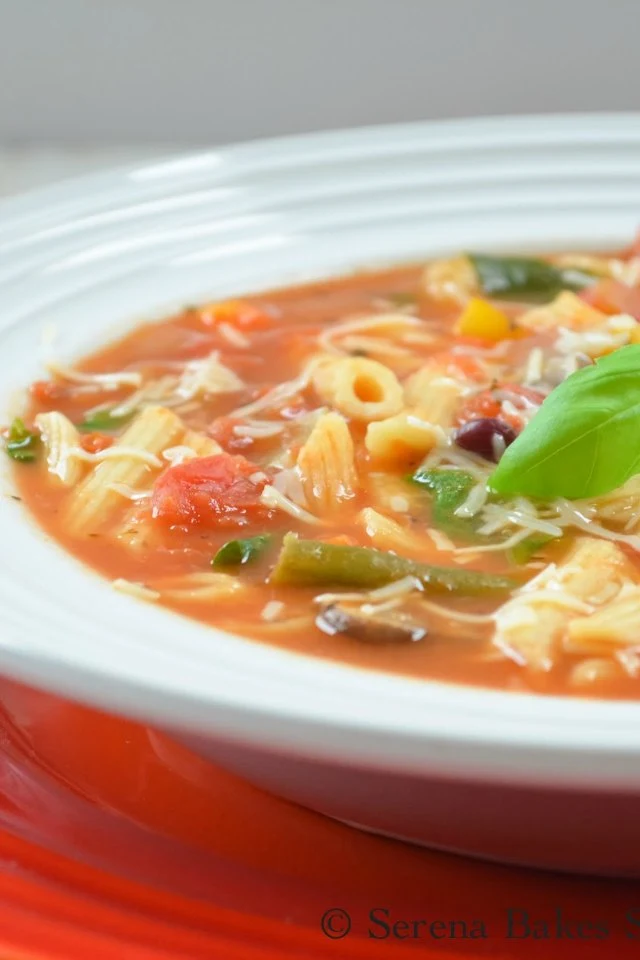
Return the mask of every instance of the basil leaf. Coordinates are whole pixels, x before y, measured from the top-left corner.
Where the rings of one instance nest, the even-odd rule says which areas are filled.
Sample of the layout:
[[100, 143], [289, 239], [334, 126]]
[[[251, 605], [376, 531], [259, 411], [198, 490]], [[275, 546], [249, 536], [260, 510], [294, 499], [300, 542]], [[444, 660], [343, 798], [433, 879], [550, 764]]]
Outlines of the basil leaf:
[[133, 417], [133, 412], [119, 416], [113, 416], [109, 409], [97, 411], [82, 421], [77, 427], [80, 432], [94, 432], [92, 431], [106, 432], [115, 431], [128, 422]]
[[506, 450], [489, 480], [490, 489], [501, 495], [522, 495], [542, 499], [561, 497], [576, 499], [599, 496], [617, 488], [640, 471], [640, 344], [633, 344], [619, 349], [571, 375], [545, 399], [539, 411], [518, 437]]
[[226, 543], [220, 548], [211, 562], [213, 567], [241, 565], [252, 562], [259, 558], [269, 546], [272, 540], [271, 535], [258, 535], [251, 538], [231, 540]]
[[532, 258], [496, 257], [479, 254], [467, 254], [474, 268], [479, 284], [485, 294], [497, 299], [511, 299], [537, 302], [551, 300], [564, 290], [578, 291], [596, 282], [596, 277], [573, 268], [558, 268], [546, 262]]
[[39, 435], [28, 430], [21, 418], [15, 418], [12, 423], [5, 444], [5, 449], [8, 455], [18, 462], [33, 462], [37, 456], [39, 444]]

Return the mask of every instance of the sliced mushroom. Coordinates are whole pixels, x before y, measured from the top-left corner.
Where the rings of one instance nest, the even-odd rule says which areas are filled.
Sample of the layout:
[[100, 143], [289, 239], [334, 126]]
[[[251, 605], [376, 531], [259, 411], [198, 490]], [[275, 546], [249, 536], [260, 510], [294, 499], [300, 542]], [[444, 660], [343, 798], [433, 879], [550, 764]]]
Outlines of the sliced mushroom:
[[428, 631], [426, 626], [417, 622], [404, 613], [389, 611], [385, 612], [375, 611], [367, 614], [366, 605], [357, 606], [339, 602], [334, 602], [322, 608], [316, 619], [316, 623], [320, 630], [332, 636], [338, 634], [351, 637], [359, 641], [371, 644], [390, 644], [419, 641], [427, 636]]

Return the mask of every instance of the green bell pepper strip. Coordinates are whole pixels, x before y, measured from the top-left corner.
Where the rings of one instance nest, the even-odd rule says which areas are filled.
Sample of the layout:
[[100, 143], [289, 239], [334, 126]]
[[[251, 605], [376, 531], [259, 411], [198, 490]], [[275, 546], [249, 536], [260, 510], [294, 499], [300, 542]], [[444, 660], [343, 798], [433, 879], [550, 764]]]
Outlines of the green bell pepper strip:
[[19, 462], [32, 462], [36, 460], [40, 441], [38, 434], [28, 430], [21, 418], [15, 418], [12, 423], [7, 437], [5, 443], [5, 449], [8, 455], [13, 459]]

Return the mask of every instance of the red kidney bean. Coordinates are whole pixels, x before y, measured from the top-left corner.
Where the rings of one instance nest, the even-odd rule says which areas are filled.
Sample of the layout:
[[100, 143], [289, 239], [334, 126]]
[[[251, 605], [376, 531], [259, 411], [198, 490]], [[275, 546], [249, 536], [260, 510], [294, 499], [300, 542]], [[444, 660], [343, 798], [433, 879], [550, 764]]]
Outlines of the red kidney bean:
[[504, 451], [516, 438], [517, 434], [509, 424], [497, 418], [483, 418], [469, 421], [458, 429], [454, 436], [455, 443], [463, 449], [476, 454], [490, 461], [497, 462]]

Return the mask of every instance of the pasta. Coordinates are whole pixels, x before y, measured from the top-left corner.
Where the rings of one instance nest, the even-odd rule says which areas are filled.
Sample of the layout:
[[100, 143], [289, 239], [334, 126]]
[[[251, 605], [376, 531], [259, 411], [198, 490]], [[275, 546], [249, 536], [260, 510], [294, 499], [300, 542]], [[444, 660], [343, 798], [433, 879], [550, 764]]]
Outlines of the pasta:
[[[75, 489], [67, 506], [67, 522], [69, 531], [80, 535], [93, 525], [103, 525], [118, 507], [120, 496], [108, 485], [122, 482], [135, 490], [148, 477], [149, 467], [143, 462], [128, 455], [96, 466], [82, 483]], [[121, 438], [121, 446], [137, 449], [156, 456], [178, 439], [185, 430], [181, 419], [168, 409], [156, 406], [147, 408], [139, 414]]]
[[379, 362], [363, 358], [349, 358], [326, 363], [318, 368], [313, 378], [315, 387], [323, 401], [332, 406], [340, 413], [355, 420], [367, 422], [384, 419], [399, 412], [403, 405], [403, 396], [402, 387], [393, 372]]
[[421, 417], [419, 413], [408, 410], [386, 419], [368, 424], [365, 441], [366, 450], [376, 459], [401, 463], [407, 463], [424, 456], [445, 438], [441, 429]]
[[326, 413], [320, 417], [299, 453], [297, 461], [306, 500], [312, 510], [316, 509], [321, 512], [330, 512], [339, 503], [354, 496], [357, 480], [354, 459], [354, 446], [347, 424], [342, 417], [334, 413]]
[[73, 487], [80, 479], [84, 471], [83, 462], [73, 455], [73, 451], [78, 449], [80, 442], [80, 436], [79, 432], [72, 422], [63, 414], [56, 411], [39, 414], [35, 419], [35, 424], [39, 431], [43, 443], [45, 447], [48, 470], [60, 480], [64, 485]]
[[403, 528], [397, 521], [385, 516], [372, 508], [368, 507], [362, 510], [358, 516], [367, 536], [376, 548], [388, 550], [408, 551], [419, 549], [419, 539]]

